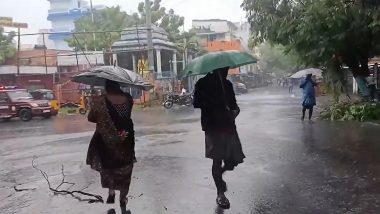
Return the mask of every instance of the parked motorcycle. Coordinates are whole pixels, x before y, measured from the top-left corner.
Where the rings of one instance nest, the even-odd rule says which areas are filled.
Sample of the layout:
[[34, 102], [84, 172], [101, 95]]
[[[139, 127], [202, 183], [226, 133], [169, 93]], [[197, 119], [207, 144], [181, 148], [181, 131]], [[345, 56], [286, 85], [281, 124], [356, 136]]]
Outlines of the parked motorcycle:
[[164, 102], [163, 105], [166, 109], [168, 109], [172, 108], [174, 104], [178, 105], [187, 106], [191, 106], [193, 102], [193, 94], [186, 94], [182, 95], [168, 94], [166, 97]]

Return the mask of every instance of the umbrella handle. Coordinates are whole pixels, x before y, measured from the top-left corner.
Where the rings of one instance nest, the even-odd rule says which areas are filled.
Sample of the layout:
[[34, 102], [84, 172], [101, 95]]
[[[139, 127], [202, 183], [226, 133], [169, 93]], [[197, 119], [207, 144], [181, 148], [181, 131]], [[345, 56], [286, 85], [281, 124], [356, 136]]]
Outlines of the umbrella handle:
[[225, 106], [228, 111], [230, 110], [229, 106], [227, 104], [226, 95], [226, 91], [224, 83], [223, 78], [221, 75], [221, 72], [218, 72], [219, 79], [221, 83], [223, 94], [223, 98]]

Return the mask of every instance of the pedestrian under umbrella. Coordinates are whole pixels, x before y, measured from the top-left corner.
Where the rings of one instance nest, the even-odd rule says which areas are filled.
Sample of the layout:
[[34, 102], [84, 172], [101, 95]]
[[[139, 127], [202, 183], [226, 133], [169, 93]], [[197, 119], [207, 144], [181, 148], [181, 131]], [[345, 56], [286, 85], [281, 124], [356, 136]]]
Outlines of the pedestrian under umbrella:
[[99, 66], [73, 77], [72, 81], [93, 86], [104, 86], [106, 93], [105, 95], [92, 97], [90, 105], [91, 109], [88, 116], [88, 120], [96, 124], [96, 129], [89, 145], [86, 162], [93, 169], [99, 172], [101, 177], [101, 184], [103, 188], [108, 188], [108, 194], [107, 203], [115, 203], [116, 190], [120, 191], [120, 204], [123, 214], [126, 210], [126, 206], [128, 201], [127, 197], [131, 181], [133, 166], [136, 160], [135, 155], [135, 146], [134, 125], [131, 116], [133, 104], [133, 98], [129, 93], [125, 93], [121, 90], [121, 86], [125, 86], [135, 88], [142, 90], [149, 90], [152, 86], [143, 81], [142, 77], [137, 74], [119, 67], [109, 66]]
[[315, 88], [317, 85], [317, 83], [312, 79], [312, 75], [311, 73], [307, 75], [300, 86], [301, 89], [302, 87], [303, 93], [303, 97], [302, 108], [303, 106], [302, 113], [302, 122], [305, 118], [306, 109], [307, 110], [309, 110], [309, 120], [313, 119], [312, 118], [313, 113], [313, 109], [316, 104]]
[[233, 170], [238, 164], [242, 163], [245, 157], [236, 128], [235, 119], [238, 115], [240, 110], [237, 104], [232, 84], [227, 78], [229, 67], [216, 69], [211, 73], [209, 73], [203, 78], [198, 81], [195, 86], [194, 103], [194, 108], [201, 108], [201, 119], [202, 129], [205, 133], [205, 138], [206, 158], [209, 158], [213, 160], [212, 171], [213, 178], [217, 189], [217, 197], [216, 201], [219, 206], [226, 209], [230, 207], [230, 203], [225, 194], [227, 186], [221, 175], [228, 170]]

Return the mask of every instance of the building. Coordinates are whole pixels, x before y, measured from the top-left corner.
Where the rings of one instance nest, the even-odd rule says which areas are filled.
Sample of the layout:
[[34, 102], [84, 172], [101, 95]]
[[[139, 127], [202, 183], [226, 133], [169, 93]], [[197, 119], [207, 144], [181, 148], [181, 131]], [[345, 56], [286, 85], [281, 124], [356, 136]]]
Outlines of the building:
[[[127, 69], [132, 70], [141, 74], [141, 71], [146, 70], [143, 67], [149, 68], [149, 65], [146, 64], [148, 52], [147, 43], [147, 28], [144, 26], [126, 28], [121, 35], [121, 40], [116, 42], [112, 46], [112, 52], [117, 55], [117, 61], [118, 65]], [[176, 55], [177, 53], [175, 44], [169, 41], [167, 32], [163, 29], [156, 26], [152, 26], [152, 37], [154, 53], [154, 69], [157, 79], [174, 77], [177, 73], [177, 68], [176, 63], [171, 63], [176, 61]], [[144, 66], [141, 66], [141, 62], [145, 62]]]
[[220, 41], [230, 41], [234, 39], [235, 37], [233, 34], [234, 31], [237, 30], [237, 26], [233, 23], [229, 21], [220, 19], [207, 19], [203, 20], [193, 20], [192, 23], [192, 27], [195, 31], [198, 38], [198, 43], [202, 44], [200, 45], [205, 45], [209, 42]]
[[[250, 31], [250, 27], [249, 23], [245, 22], [241, 23], [233, 23], [227, 20], [217, 19], [208, 19], [204, 20], [193, 20], [192, 25], [193, 29], [198, 37], [198, 43], [205, 49], [209, 52], [221, 51], [232, 50], [245, 51], [249, 51], [248, 42], [249, 44]], [[254, 65], [249, 65], [234, 69], [230, 69], [229, 74], [234, 75], [242, 73], [252, 72], [256, 69]]]
[[[157, 96], [162, 96], [162, 94], [172, 91], [177, 87], [176, 79], [177, 75], [177, 52], [175, 44], [168, 39], [168, 33], [162, 28], [152, 25], [152, 38], [154, 53], [154, 70], [152, 74], [149, 69], [147, 39], [147, 30], [146, 26], [141, 26], [129, 28], [122, 32], [121, 39], [112, 45], [112, 50], [118, 66], [131, 70], [140, 74], [147, 81], [148, 81], [155, 86], [155, 91]], [[148, 100], [151, 98], [144, 96], [144, 100]]]
[[[91, 12], [91, 9], [87, 1], [83, 0], [48, 0], [50, 3], [50, 8], [48, 12], [47, 20], [51, 21], [52, 26], [51, 31], [53, 33], [59, 33], [57, 34], [51, 34], [48, 38], [54, 42], [55, 49], [66, 50], [71, 49], [65, 41], [65, 39], [69, 37], [71, 32], [75, 29], [75, 24], [74, 22], [82, 16]], [[99, 6], [95, 8], [98, 9], [104, 8], [103, 6]]]

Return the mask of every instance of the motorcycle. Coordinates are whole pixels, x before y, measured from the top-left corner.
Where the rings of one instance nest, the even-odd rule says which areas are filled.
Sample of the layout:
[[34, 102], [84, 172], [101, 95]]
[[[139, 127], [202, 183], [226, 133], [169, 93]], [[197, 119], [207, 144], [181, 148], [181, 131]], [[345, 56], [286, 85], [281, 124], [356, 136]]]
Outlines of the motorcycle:
[[187, 106], [191, 106], [193, 102], [193, 94], [186, 94], [182, 95], [168, 94], [166, 97], [164, 102], [163, 105], [166, 109], [171, 109], [175, 103], [177, 105]]

